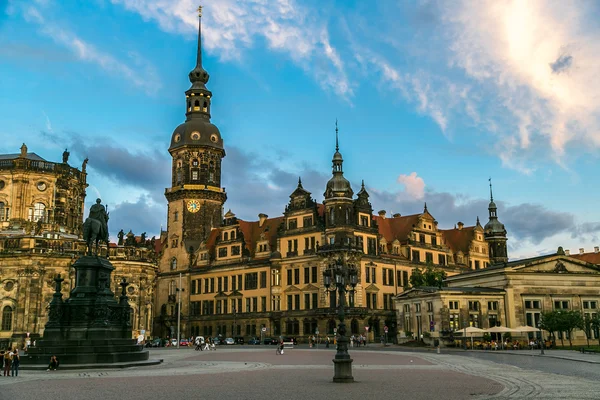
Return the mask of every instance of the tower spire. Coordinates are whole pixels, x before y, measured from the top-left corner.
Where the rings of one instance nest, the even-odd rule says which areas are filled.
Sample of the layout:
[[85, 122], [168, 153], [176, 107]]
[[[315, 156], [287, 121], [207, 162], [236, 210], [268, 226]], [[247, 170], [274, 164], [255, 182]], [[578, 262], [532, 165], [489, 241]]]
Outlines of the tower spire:
[[491, 177], [489, 178], [490, 194], [490, 201], [493, 202], [492, 184]]
[[203, 8], [200, 4], [197, 10], [199, 19], [198, 30], [198, 39], [197, 58], [197, 62], [196, 67], [201, 67], [202, 63], [202, 48], [201, 43], [202, 45], [201, 34], [201, 26], [202, 8]]
[[340, 151], [339, 150], [338, 132], [338, 121], [336, 117], [335, 129], [336, 135], [336, 152]]

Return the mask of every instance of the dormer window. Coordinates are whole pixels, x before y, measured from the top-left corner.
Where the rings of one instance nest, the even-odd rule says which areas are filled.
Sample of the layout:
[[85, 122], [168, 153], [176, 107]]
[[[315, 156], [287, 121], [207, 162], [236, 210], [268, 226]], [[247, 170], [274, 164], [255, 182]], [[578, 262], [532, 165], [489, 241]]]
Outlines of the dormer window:
[[288, 220], [288, 229], [296, 229], [297, 227], [297, 219], [295, 218]]
[[224, 241], [228, 241], [229, 240], [229, 236], [228, 232], [224, 232], [223, 235], [223, 239]]
[[234, 240], [236, 237], [236, 231], [231, 231], [231, 240]]

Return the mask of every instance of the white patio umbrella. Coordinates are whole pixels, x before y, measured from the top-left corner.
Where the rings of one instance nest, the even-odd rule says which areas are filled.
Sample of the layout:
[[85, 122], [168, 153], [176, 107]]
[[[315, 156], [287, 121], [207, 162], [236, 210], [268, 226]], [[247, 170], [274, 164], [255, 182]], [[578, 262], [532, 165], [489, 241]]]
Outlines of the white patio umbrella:
[[476, 336], [483, 336], [483, 335], [486, 331], [480, 328], [474, 327], [467, 327], [462, 329], [455, 332], [455, 333], [459, 333], [471, 337], [471, 349], [473, 349], [473, 337]]
[[525, 325], [526, 326], [520, 326], [516, 328], [514, 328], [515, 331], [522, 332], [539, 332], [540, 330], [540, 329], [533, 327]]
[[510, 328], [501, 326], [497, 326], [495, 327], [489, 328], [485, 330], [486, 332], [491, 333], [499, 333], [501, 334], [501, 338], [502, 348], [504, 348], [504, 342], [502, 339], [502, 335], [505, 333], [511, 333], [518, 332], [517, 330]]

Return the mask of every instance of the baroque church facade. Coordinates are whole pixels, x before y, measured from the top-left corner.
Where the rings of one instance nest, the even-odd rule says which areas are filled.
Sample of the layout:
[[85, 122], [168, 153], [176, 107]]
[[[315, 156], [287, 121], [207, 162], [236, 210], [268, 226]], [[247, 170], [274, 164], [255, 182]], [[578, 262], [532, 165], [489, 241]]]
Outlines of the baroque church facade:
[[[55, 289], [54, 277], [59, 274], [65, 279], [62, 286], [63, 296], [67, 297], [74, 284], [75, 272], [72, 266], [76, 259], [85, 253], [85, 243], [82, 238], [82, 229], [87, 182], [87, 158], [79, 169], [68, 164], [69, 153], [65, 150], [62, 162], [51, 162], [28, 150], [24, 143], [19, 154], [0, 154], [0, 349], [30, 344], [42, 335], [48, 318], [48, 308]], [[118, 284], [123, 277], [132, 284], [128, 287], [134, 331], [144, 331], [150, 335], [153, 316], [153, 298], [157, 272], [155, 242], [137, 239], [131, 233], [127, 243], [112, 244], [102, 249], [104, 255], [108, 253], [115, 270], [111, 284], [112, 292], [119, 293]]]
[[356, 195], [343, 172], [343, 159], [338, 142], [337, 126], [331, 178], [326, 185], [322, 202], [317, 201], [299, 180], [281, 216], [271, 217], [260, 212], [256, 221], [241, 220], [231, 210], [223, 213], [227, 195], [221, 184], [221, 162], [226, 153], [220, 130], [211, 121], [212, 94], [206, 87], [210, 76], [202, 65], [202, 42], [200, 17], [196, 66], [189, 74], [191, 86], [185, 93], [185, 121], [173, 131], [169, 149], [172, 159], [172, 181], [165, 193], [168, 204], [167, 230], [162, 232], [158, 279], [156, 288], [154, 334], [164, 337], [176, 337], [178, 321], [181, 327], [181, 337], [196, 336], [252, 337], [287, 335], [306, 338], [317, 333], [331, 335], [337, 326], [335, 294], [326, 290], [323, 281], [324, 261], [318, 254], [319, 245], [336, 243], [340, 238], [362, 248], [357, 287], [348, 296], [347, 324], [353, 334], [369, 334], [370, 338], [379, 338], [387, 327], [390, 337], [395, 337], [398, 330], [394, 298], [408, 287], [411, 273], [415, 268], [431, 265], [442, 269], [449, 275], [485, 268], [492, 263], [507, 261], [506, 230], [498, 220], [497, 209], [492, 196], [489, 208], [489, 221], [483, 228], [478, 221], [470, 227], [459, 222], [453, 229], [441, 229], [425, 204], [422, 214], [388, 216], [384, 210], [374, 214], [364, 182]]

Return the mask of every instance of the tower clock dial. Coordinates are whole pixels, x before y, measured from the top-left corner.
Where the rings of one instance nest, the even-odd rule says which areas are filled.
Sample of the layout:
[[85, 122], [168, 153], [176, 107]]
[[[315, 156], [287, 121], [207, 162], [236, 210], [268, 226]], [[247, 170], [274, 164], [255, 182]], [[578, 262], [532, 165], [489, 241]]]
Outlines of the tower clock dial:
[[189, 212], [194, 213], [200, 210], [200, 203], [196, 200], [189, 200], [187, 204], [187, 208]]

